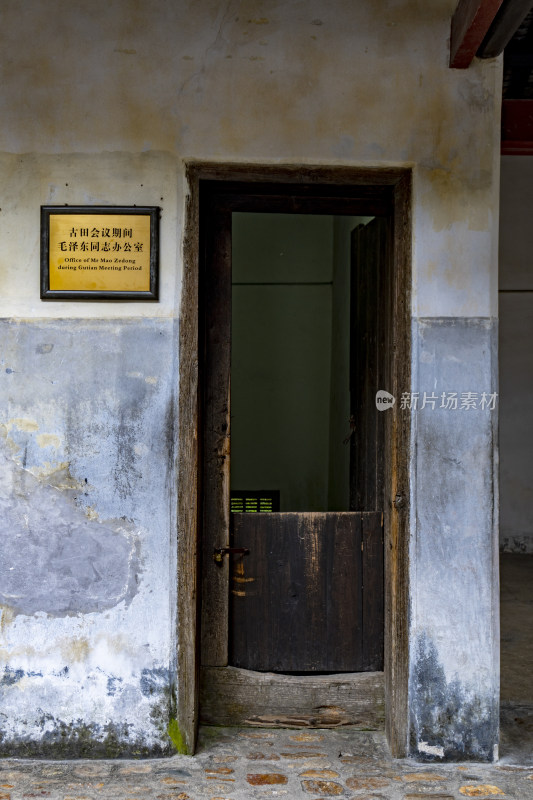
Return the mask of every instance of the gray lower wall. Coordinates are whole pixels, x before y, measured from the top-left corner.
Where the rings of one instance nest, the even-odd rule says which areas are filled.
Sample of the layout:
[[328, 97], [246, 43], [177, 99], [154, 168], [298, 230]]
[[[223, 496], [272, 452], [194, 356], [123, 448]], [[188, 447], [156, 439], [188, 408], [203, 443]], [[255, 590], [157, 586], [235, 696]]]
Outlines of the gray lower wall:
[[[167, 731], [179, 689], [175, 668], [176, 557], [175, 552], [175, 442], [176, 330], [173, 321], [63, 321], [0, 322], [3, 347], [0, 365], [1, 461], [0, 502], [2, 506], [0, 572], [4, 668], [0, 678], [1, 754], [54, 756], [165, 754], [173, 750]], [[410, 582], [410, 754], [419, 759], [493, 759], [498, 735], [498, 636], [496, 507], [493, 473], [497, 411], [440, 409], [441, 392], [489, 394], [496, 389], [496, 323], [492, 319], [419, 319], [413, 326], [413, 390], [437, 395], [435, 407], [401, 412], [413, 414]]]
[[[497, 411], [480, 408], [482, 393], [497, 392], [497, 321], [485, 318], [463, 319], [443, 318], [417, 320], [413, 327], [413, 384], [423, 405], [423, 392], [437, 396], [435, 405], [413, 411], [412, 512], [411, 570], [410, 679], [409, 697], [411, 754], [423, 760], [464, 759], [492, 760], [498, 740], [499, 662], [497, 543], [495, 472]], [[440, 408], [442, 393], [458, 392], [458, 410]], [[477, 409], [461, 409], [461, 393], [477, 393]]]
[[4, 322], [0, 322], [2, 349], [0, 364], [0, 590], [3, 670], [0, 674], [0, 753], [27, 755], [106, 755], [167, 753], [173, 749], [167, 731], [175, 700], [175, 479], [174, 458], [175, 430], [176, 332], [173, 320]]

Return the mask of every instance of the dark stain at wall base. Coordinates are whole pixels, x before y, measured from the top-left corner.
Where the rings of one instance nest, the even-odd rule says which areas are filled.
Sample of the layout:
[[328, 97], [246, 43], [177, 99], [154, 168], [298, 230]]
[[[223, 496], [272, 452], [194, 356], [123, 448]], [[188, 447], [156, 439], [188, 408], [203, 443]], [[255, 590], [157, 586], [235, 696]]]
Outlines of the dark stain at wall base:
[[[139, 687], [144, 696], [151, 699], [149, 731], [139, 725], [109, 723], [103, 726], [93, 723], [85, 724], [81, 719], [67, 722], [56, 718], [50, 713], [42, 713], [37, 722], [38, 732], [27, 736], [18, 734], [13, 736], [0, 734], [0, 757], [35, 757], [55, 759], [70, 758], [133, 758], [166, 756], [175, 754], [176, 746], [168, 727], [176, 718], [176, 693], [175, 670], [167, 668], [142, 669]], [[10, 687], [29, 677], [42, 677], [42, 673], [30, 672], [6, 666], [0, 674], [0, 707], [2, 703], [2, 690]], [[107, 680], [107, 696], [117, 696], [124, 687], [128, 691], [133, 687], [123, 686], [122, 678], [109, 676]], [[65, 667], [59, 672], [52, 673], [57, 677], [68, 678], [69, 668]], [[140, 727], [143, 734], [137, 733]]]
[[[494, 746], [498, 741], [498, 714], [497, 697], [477, 697], [457, 680], [447, 682], [444, 670], [438, 659], [438, 652], [432, 641], [425, 635], [420, 635], [417, 639], [415, 663], [412, 674], [412, 683], [415, 699], [410, 708], [410, 755], [424, 761], [494, 761]], [[442, 747], [442, 755], [437, 755], [435, 751]], [[420, 749], [420, 743], [424, 743], [426, 750]]]
[[82, 758], [131, 758], [162, 757], [175, 754], [175, 750], [169, 738], [168, 744], [155, 743], [148, 746], [144, 740], [130, 738], [130, 726], [126, 724], [118, 725], [111, 723], [101, 726], [94, 724], [87, 725], [80, 721], [68, 724], [54, 719], [51, 715], [44, 715], [41, 720], [42, 727], [53, 722], [54, 730], [45, 732], [39, 740], [10, 739], [0, 736], [0, 757], [36, 758], [49, 759]]

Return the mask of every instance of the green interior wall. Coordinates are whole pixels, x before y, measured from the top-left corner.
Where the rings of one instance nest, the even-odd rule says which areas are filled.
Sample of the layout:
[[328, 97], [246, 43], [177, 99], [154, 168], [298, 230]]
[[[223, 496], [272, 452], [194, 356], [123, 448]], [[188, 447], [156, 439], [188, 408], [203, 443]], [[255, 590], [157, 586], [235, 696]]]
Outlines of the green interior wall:
[[231, 457], [231, 487], [239, 490], [280, 489], [281, 511], [347, 510], [349, 493], [349, 448], [342, 443], [349, 430], [349, 243], [351, 230], [365, 218], [305, 215], [234, 213], [232, 228], [233, 291], [232, 296]]

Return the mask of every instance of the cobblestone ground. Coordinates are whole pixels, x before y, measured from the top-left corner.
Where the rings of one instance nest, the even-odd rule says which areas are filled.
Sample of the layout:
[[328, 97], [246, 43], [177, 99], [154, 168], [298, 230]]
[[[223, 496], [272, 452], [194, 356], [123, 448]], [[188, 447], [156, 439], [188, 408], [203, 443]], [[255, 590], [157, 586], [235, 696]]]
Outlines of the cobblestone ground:
[[50, 798], [54, 800], [97, 800], [103, 798], [123, 800], [226, 800], [281, 799], [324, 800], [331, 797], [354, 798], [361, 800], [460, 800], [466, 797], [525, 800], [533, 799], [533, 767], [516, 767], [500, 763], [493, 765], [470, 763], [466, 764], [424, 765], [407, 760], [390, 759], [383, 734], [345, 730], [309, 731], [202, 728], [198, 752], [195, 757], [177, 756], [166, 759], [139, 761], [47, 761], [7, 759], [0, 763], [0, 800], [18, 800], [22, 798]]

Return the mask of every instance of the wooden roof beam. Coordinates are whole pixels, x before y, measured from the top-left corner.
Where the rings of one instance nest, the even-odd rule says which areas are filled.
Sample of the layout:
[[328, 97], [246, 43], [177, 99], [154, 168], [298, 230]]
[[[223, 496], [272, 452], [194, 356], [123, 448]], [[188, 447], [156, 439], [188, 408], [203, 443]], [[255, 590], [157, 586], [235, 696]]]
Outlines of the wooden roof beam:
[[476, 55], [481, 58], [492, 58], [501, 54], [522, 23], [525, 18], [533, 6], [533, 0], [504, 0], [504, 1], [489, 31]]
[[461, 69], [468, 68], [482, 43], [501, 5], [504, 0], [459, 0], [458, 4], [452, 19], [451, 30], [450, 59], [450, 67]]

